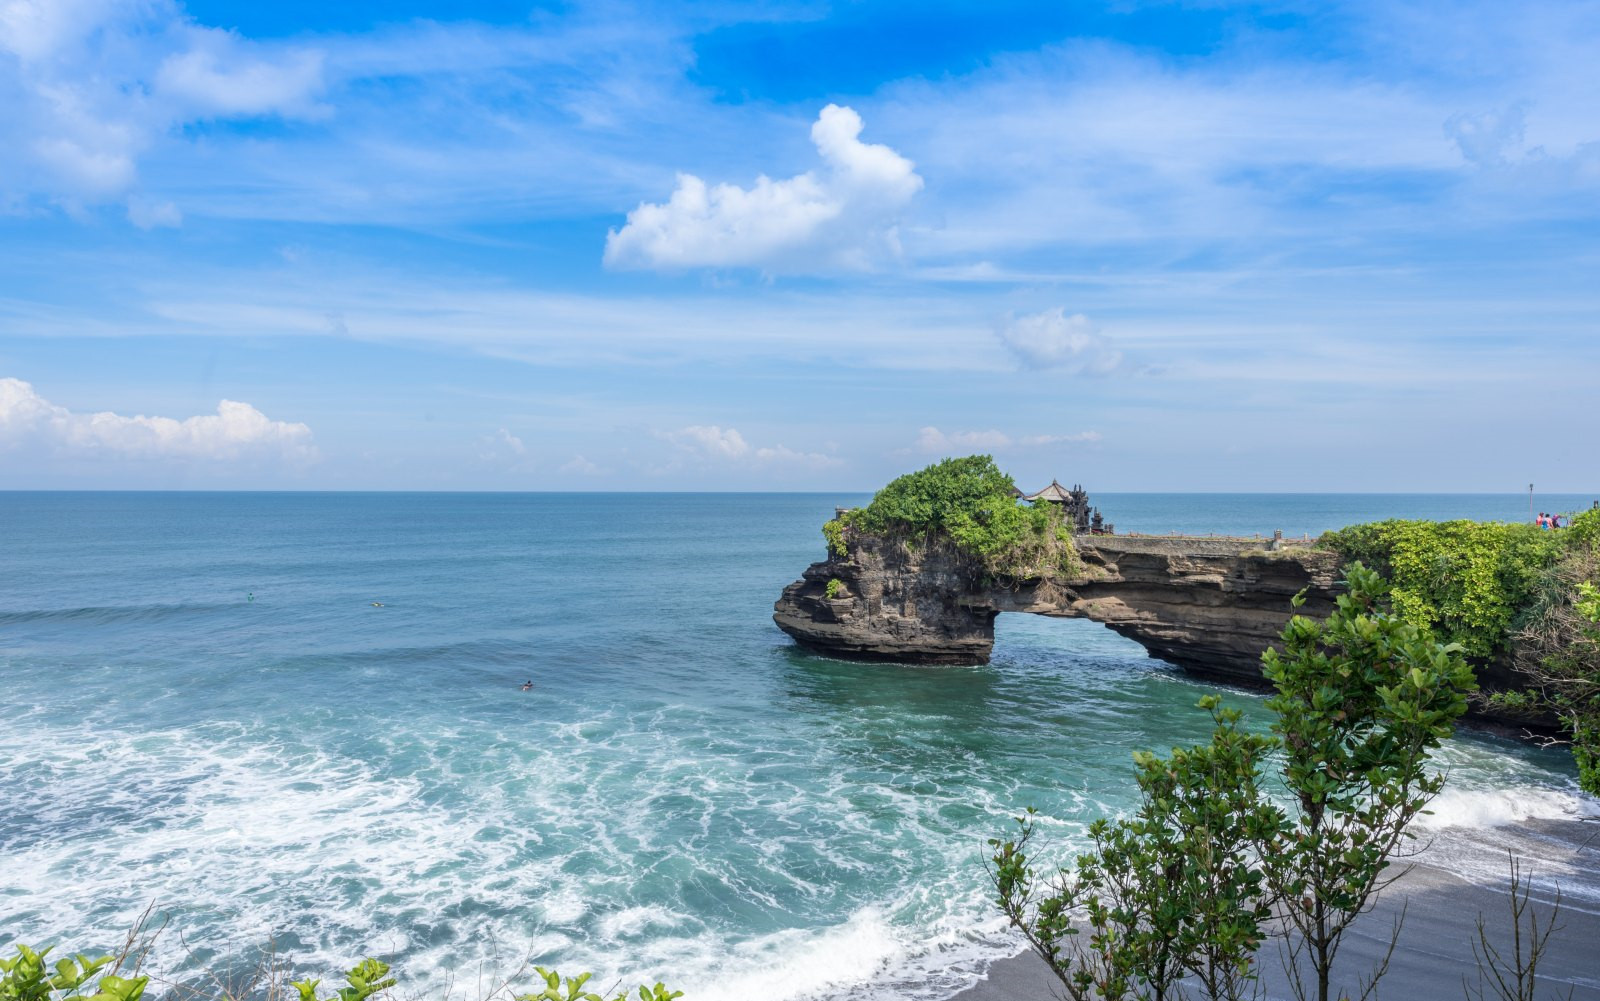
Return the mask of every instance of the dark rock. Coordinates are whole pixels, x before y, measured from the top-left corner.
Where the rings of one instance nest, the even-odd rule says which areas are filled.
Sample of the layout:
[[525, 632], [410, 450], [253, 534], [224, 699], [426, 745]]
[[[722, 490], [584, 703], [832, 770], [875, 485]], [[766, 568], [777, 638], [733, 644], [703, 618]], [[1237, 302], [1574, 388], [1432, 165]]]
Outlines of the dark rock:
[[[1192, 673], [1252, 687], [1264, 686], [1259, 657], [1276, 641], [1294, 610], [1290, 600], [1304, 592], [1300, 614], [1321, 618], [1330, 612], [1339, 590], [1340, 560], [1334, 553], [1283, 543], [1274, 549], [1244, 540], [1079, 536], [1075, 541], [1084, 566], [1077, 575], [1032, 579], [987, 575], [980, 563], [939, 537], [858, 536], [851, 536], [847, 555], [814, 564], [775, 603], [774, 621], [803, 647], [839, 658], [950, 665], [988, 663], [993, 644], [995, 617], [1002, 611], [1094, 620], [1143, 645], [1150, 654]], [[1480, 667], [1480, 676], [1492, 687], [1514, 686], [1516, 679], [1503, 662]], [[826, 597], [827, 582], [838, 579], [843, 588], [833, 600]], [[1477, 705], [1473, 714], [1496, 719]]]

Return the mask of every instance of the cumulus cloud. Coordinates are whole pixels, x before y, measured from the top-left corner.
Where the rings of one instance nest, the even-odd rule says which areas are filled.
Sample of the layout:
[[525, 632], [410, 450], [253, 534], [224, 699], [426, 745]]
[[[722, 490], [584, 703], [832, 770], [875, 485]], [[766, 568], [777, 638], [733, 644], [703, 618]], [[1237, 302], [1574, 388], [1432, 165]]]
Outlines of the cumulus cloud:
[[700, 461], [732, 462], [754, 464], [792, 465], [819, 468], [836, 465], [839, 460], [825, 454], [800, 452], [781, 445], [754, 447], [736, 429], [697, 425], [658, 434], [660, 438], [674, 445], [682, 454]]
[[1021, 315], [1008, 314], [997, 328], [999, 340], [1025, 365], [1038, 368], [1057, 368], [1097, 374], [1109, 373], [1120, 365], [1122, 356], [1109, 339], [1100, 334], [1097, 327], [1083, 314], [1066, 315], [1063, 308], [1058, 307], [1038, 313]]
[[[174, 0], [0, 0], [0, 101], [7, 109], [0, 121], [0, 139], [14, 154], [0, 161], [0, 187], [77, 206], [119, 199], [137, 186], [139, 157], [177, 128], [204, 119], [266, 115], [305, 116], [322, 112], [315, 99], [322, 88], [322, 55], [302, 46], [253, 43], [235, 33], [195, 24]], [[181, 218], [170, 204], [131, 202], [129, 219], [139, 226], [176, 225]]]
[[136, 459], [175, 459], [222, 462], [244, 458], [275, 458], [298, 462], [312, 461], [318, 456], [307, 424], [271, 420], [248, 403], [222, 400], [216, 414], [196, 416], [181, 420], [165, 417], [125, 416], [110, 412], [74, 413], [41, 397], [30, 383], [14, 378], [0, 378], [0, 447], [43, 447], [63, 454]]
[[772, 271], [794, 270], [867, 269], [876, 261], [899, 254], [896, 219], [924, 184], [912, 162], [887, 146], [860, 142], [863, 121], [853, 109], [831, 104], [823, 108], [810, 133], [823, 167], [778, 181], [761, 175], [750, 189], [724, 183], [711, 186], [697, 176], [680, 173], [676, 189], [665, 204], [642, 203], [628, 215], [625, 226], [608, 232], [604, 261], [608, 267], [670, 270], [701, 267], [754, 267]]
[[1014, 437], [998, 430], [966, 431], [945, 433], [936, 427], [921, 427], [914, 450], [932, 454], [951, 454], [957, 452], [989, 452], [1031, 448], [1058, 444], [1099, 442], [1101, 436], [1098, 432], [1088, 431], [1062, 435], [1035, 435]]

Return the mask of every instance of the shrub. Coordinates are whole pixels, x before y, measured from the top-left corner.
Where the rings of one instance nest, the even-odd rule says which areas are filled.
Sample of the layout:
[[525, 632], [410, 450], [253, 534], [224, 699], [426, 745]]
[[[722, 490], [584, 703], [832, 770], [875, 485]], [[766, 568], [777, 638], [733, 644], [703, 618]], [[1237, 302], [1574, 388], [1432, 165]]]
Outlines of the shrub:
[[1554, 533], [1529, 525], [1459, 520], [1442, 522], [1391, 520], [1354, 526], [1324, 535], [1320, 544], [1339, 553], [1347, 562], [1359, 562], [1389, 578], [1391, 599], [1395, 612], [1445, 641], [1459, 643], [1467, 656], [1485, 660], [1505, 650], [1523, 612], [1531, 605], [1550, 567], [1562, 553], [1565, 533]]
[[[1455, 646], [1435, 643], [1423, 629], [1379, 608], [1385, 589], [1380, 577], [1357, 564], [1349, 570], [1349, 589], [1324, 623], [1295, 616], [1282, 634], [1283, 650], [1263, 655], [1264, 672], [1277, 690], [1266, 705], [1274, 714], [1273, 737], [1252, 736], [1238, 726], [1240, 717], [1211, 695], [1200, 703], [1215, 719], [1211, 743], [1161, 756], [1135, 754], [1141, 803], [1132, 818], [1091, 824], [1092, 851], [1078, 857], [1076, 869], [1042, 880], [1030, 866], [1027, 845], [1034, 832], [1032, 813], [1022, 818], [1019, 838], [990, 840], [992, 876], [1000, 908], [1050, 966], [1072, 1001], [1142, 998], [1157, 1001], [1183, 996], [1182, 979], [1192, 978], [1205, 998], [1255, 997], [1255, 955], [1275, 914], [1287, 940], [1288, 968], [1295, 997], [1332, 1001], [1333, 962], [1344, 934], [1385, 884], [1384, 871], [1408, 835], [1408, 826], [1442, 787], [1443, 777], [1428, 767], [1428, 757], [1465, 709], [1472, 674]], [[1264, 792], [1261, 772], [1271, 753], [1292, 801], [1288, 812], [1279, 809]], [[1360, 996], [1370, 997], [1381, 967]]]
[[[139, 1001], [150, 978], [146, 976], [118, 977], [116, 972], [130, 959], [127, 949], [119, 959], [107, 955], [94, 960], [80, 954], [47, 967], [45, 960], [51, 948], [36, 950], [26, 945], [16, 944], [17, 955], [11, 959], [0, 958], [0, 1001]], [[659, 982], [651, 986], [639, 986], [634, 996], [623, 990], [609, 999], [585, 989], [590, 973], [569, 977], [535, 966], [539, 980], [537, 992], [511, 993], [512, 1001], [632, 1001], [675, 1001], [683, 992], [670, 991]], [[369, 957], [345, 973], [345, 985], [323, 999], [318, 997], [319, 980], [291, 981], [296, 1001], [366, 1001], [393, 988], [398, 981], [389, 975], [390, 965]], [[292, 1001], [279, 979], [267, 977], [261, 993], [265, 1001]], [[234, 990], [222, 987], [223, 1001], [241, 1001]], [[102, 970], [112, 971], [101, 975], [91, 994], [87, 984]], [[236, 993], [256, 997], [256, 991], [248, 989]]]
[[1011, 477], [998, 469], [990, 455], [945, 459], [924, 469], [901, 476], [879, 491], [868, 506], [848, 514], [850, 527], [877, 534], [943, 534], [960, 550], [976, 557], [986, 571], [1015, 576], [1041, 576], [1051, 573], [1075, 573], [1079, 566], [1073, 549], [1071, 532], [1055, 505], [1018, 503]]
[[845, 538], [845, 523], [838, 518], [834, 518], [824, 523], [822, 529], [830, 556], [836, 558], [842, 558], [847, 555], [848, 550]]
[[[1254, 956], [1271, 913], [1256, 846], [1272, 839], [1283, 824], [1283, 814], [1260, 791], [1261, 768], [1277, 741], [1240, 730], [1240, 712], [1222, 708], [1218, 696], [1206, 696], [1199, 707], [1211, 713], [1215, 725], [1211, 743], [1174, 751], [1166, 758], [1143, 752], [1134, 755], [1142, 803], [1132, 817], [1116, 821], [1097, 820], [1088, 828], [1093, 850], [1076, 858], [1077, 868], [1040, 881], [1029, 864], [1029, 843], [1035, 833], [1034, 810], [1019, 818], [1016, 839], [990, 839], [992, 876], [1002, 910], [1051, 967], [1072, 1001], [1135, 997], [1161, 999], [1180, 996], [1179, 980], [1194, 978], [1206, 998], [1248, 996], [1255, 976]], [[1073, 923], [1080, 917], [1087, 926], [1085, 936]]]
[[[57, 961], [53, 967], [47, 965], [46, 958], [52, 948], [36, 950], [22, 944], [16, 944], [17, 955], [9, 960], [0, 957], [0, 999], [7, 1001], [139, 1001], [150, 978], [143, 976], [122, 977], [117, 975], [122, 964], [109, 955], [92, 959], [82, 954]], [[98, 973], [100, 977], [92, 989], [88, 985]]]
[[831, 578], [827, 583], [825, 587], [825, 594], [828, 599], [833, 599], [837, 597], [843, 589], [843, 584], [841, 580], [837, 578]]
[[1565, 530], [1545, 531], [1531, 525], [1469, 522], [1388, 521], [1354, 526], [1325, 535], [1320, 543], [1349, 560], [1362, 561], [1392, 575], [1391, 597], [1395, 612], [1441, 638], [1461, 644], [1466, 654], [1483, 661], [1513, 649], [1517, 666], [1529, 681], [1525, 690], [1491, 693], [1486, 700], [1499, 709], [1522, 713], [1555, 715], [1567, 730], [1583, 788], [1600, 795], [1600, 627], [1587, 612], [1586, 591], [1600, 581], [1600, 509], [1580, 513]]
[[1600, 552], [1578, 550], [1559, 564], [1551, 576], [1557, 585], [1549, 588], [1537, 611], [1518, 636], [1517, 664], [1531, 684], [1526, 691], [1494, 693], [1491, 703], [1503, 709], [1543, 711], [1554, 714], [1567, 729], [1582, 789], [1600, 796], [1600, 586]]
[[1594, 552], [1600, 551], [1600, 509], [1591, 509], [1574, 517], [1569, 527], [1559, 534], [1565, 535], [1565, 541], [1570, 549]]
[[1262, 656], [1264, 673], [1277, 692], [1265, 705], [1276, 717], [1271, 730], [1282, 739], [1284, 781], [1297, 803], [1296, 815], [1285, 835], [1270, 846], [1262, 868], [1300, 947], [1313, 968], [1317, 1001], [1329, 1001], [1332, 965], [1343, 935], [1384, 884], [1383, 872], [1408, 835], [1408, 826], [1443, 786], [1444, 776], [1428, 767], [1428, 757], [1467, 708], [1466, 694], [1477, 687], [1457, 645], [1435, 643], [1424, 629], [1380, 607], [1387, 588], [1379, 575], [1357, 563], [1348, 569], [1348, 592], [1339, 596], [1333, 613], [1322, 623], [1296, 615], [1282, 633], [1283, 652], [1270, 649]]

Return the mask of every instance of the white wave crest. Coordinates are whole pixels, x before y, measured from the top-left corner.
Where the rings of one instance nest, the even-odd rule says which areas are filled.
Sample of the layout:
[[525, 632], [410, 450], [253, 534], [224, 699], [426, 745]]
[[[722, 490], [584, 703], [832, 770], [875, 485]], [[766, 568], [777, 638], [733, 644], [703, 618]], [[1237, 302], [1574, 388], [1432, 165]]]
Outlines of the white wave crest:
[[1486, 828], [1501, 827], [1536, 820], [1577, 820], [1600, 817], [1600, 802], [1573, 789], [1536, 787], [1491, 789], [1447, 788], [1429, 804], [1429, 812], [1418, 820], [1418, 827], [1434, 830], [1450, 828]]

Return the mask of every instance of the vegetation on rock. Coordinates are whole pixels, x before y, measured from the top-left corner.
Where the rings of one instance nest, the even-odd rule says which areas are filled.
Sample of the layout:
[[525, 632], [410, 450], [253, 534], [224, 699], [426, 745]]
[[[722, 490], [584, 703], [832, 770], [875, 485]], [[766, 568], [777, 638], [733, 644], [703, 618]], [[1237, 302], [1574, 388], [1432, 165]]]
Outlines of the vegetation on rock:
[[832, 555], [843, 556], [847, 531], [902, 537], [909, 543], [918, 537], [944, 535], [960, 550], [976, 558], [986, 572], [1031, 578], [1052, 573], [1076, 573], [1080, 566], [1072, 542], [1072, 531], [1055, 505], [1047, 503], [1032, 505], [1017, 501], [1013, 479], [998, 468], [989, 455], [947, 459], [896, 479], [877, 492], [870, 504], [823, 525]]
[[839, 517], [824, 523], [822, 531], [827, 544], [829, 555], [834, 558], [844, 558], [847, 554], [848, 550], [845, 538], [845, 524]]
[[1498, 708], [1529, 713], [1550, 712], [1561, 720], [1570, 737], [1583, 789], [1600, 796], [1600, 611], [1585, 601], [1600, 580], [1600, 509], [1579, 514], [1568, 528], [1548, 532], [1531, 525], [1469, 522], [1388, 521], [1355, 526], [1325, 535], [1319, 544], [1391, 576], [1393, 610], [1442, 640], [1458, 643], [1471, 658], [1483, 661], [1513, 653], [1517, 667], [1532, 683], [1525, 691], [1491, 693], [1485, 698]]
[[1562, 585], [1551, 588], [1518, 637], [1518, 665], [1532, 685], [1526, 691], [1495, 693], [1491, 701], [1504, 708], [1551, 711], [1562, 720], [1569, 735], [1582, 789], [1600, 796], [1600, 586], [1600, 553], [1592, 551], [1575, 554], [1556, 568]]
[[[1030, 864], [1031, 810], [1017, 838], [992, 840], [992, 875], [1002, 910], [1051, 967], [1072, 999], [1173, 998], [1187, 977], [1209, 998], [1253, 997], [1257, 952], [1270, 931], [1285, 937], [1296, 996], [1331, 1001], [1334, 962], [1343, 936], [1385, 882], [1384, 871], [1406, 840], [1410, 823], [1440, 789], [1444, 778], [1428, 768], [1427, 758], [1463, 712], [1473, 677], [1457, 646], [1437, 643], [1424, 629], [1381, 608], [1386, 586], [1376, 574], [1357, 564], [1350, 569], [1349, 589], [1324, 623], [1296, 616], [1283, 633], [1284, 651], [1265, 654], [1265, 671], [1278, 693], [1266, 704], [1275, 716], [1271, 737], [1244, 733], [1236, 711], [1222, 710], [1214, 696], [1201, 701], [1215, 723], [1210, 744], [1135, 757], [1141, 802], [1133, 818], [1091, 826], [1092, 849], [1053, 876], [1041, 877]], [[1293, 805], [1285, 812], [1268, 798], [1262, 771], [1270, 753], [1277, 755], [1278, 775]], [[1358, 992], [1369, 997], [1380, 970]]]
[[1337, 552], [1348, 561], [1359, 561], [1389, 579], [1394, 610], [1413, 623], [1433, 631], [1440, 638], [1460, 644], [1469, 656], [1486, 660], [1507, 648], [1520, 615], [1531, 603], [1547, 571], [1564, 549], [1560, 534], [1529, 525], [1491, 522], [1391, 520], [1349, 527], [1323, 536], [1320, 544]]

